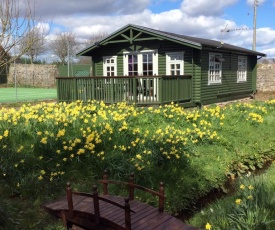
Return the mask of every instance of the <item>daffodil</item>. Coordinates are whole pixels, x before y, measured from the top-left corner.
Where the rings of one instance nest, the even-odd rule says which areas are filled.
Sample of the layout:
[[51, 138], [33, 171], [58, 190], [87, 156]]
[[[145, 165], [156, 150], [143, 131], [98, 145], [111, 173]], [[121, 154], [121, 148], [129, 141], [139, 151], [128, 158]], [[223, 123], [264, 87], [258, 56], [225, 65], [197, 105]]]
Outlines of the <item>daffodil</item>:
[[249, 190], [253, 190], [255, 188], [251, 185], [248, 186]]
[[240, 187], [240, 189], [244, 190], [245, 189], [245, 185], [241, 184]]
[[211, 226], [212, 227], [208, 222], [205, 226], [205, 229], [207, 230], [211, 230]]
[[237, 205], [240, 205], [242, 201], [241, 199], [236, 199], [235, 202]]

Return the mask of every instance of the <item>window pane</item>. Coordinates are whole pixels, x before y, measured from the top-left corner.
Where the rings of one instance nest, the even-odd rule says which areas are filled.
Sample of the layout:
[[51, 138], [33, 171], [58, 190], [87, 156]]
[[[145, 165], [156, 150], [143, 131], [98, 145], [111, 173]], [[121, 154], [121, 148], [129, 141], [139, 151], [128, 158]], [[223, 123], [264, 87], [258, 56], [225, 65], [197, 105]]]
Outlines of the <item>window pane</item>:
[[152, 58], [153, 60], [152, 55], [152, 54], [148, 54], [148, 62], [152, 63]]
[[132, 55], [128, 55], [128, 61], [129, 65], [131, 63], [133, 63]]
[[134, 67], [134, 71], [138, 71], [138, 64], [134, 64], [133, 67]]
[[147, 71], [148, 69], [147, 63], [146, 65], [144, 62], [143, 67], [143, 71]]
[[148, 55], [147, 54], [143, 54], [143, 62], [148, 62]]

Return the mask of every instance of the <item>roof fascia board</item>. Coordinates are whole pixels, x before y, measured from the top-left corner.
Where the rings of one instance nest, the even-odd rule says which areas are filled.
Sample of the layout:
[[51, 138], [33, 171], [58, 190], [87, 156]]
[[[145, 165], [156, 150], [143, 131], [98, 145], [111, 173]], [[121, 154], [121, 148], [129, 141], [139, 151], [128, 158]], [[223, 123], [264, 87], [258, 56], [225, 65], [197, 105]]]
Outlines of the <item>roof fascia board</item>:
[[218, 48], [217, 46], [216, 48], [208, 46], [204, 46], [203, 49], [210, 52], [223, 53], [234, 53], [240, 55], [244, 55], [244, 54], [248, 55], [252, 55], [257, 56], [266, 57], [266, 54], [255, 51], [249, 50], [245, 51], [247, 50], [242, 50], [228, 49], [220, 47]]
[[[146, 33], [154, 37], [151, 39], [146, 39], [149, 40], [156, 39], [163, 40], [167, 40], [178, 43], [184, 45], [192, 47], [192, 48], [201, 49], [201, 44], [178, 38], [171, 35], [166, 34], [148, 29], [148, 28], [138, 26], [129, 24], [130, 25], [128, 25], [113, 33], [106, 38], [91, 46], [77, 53], [77, 56], [80, 56], [87, 52], [91, 51], [100, 45], [105, 45], [109, 43], [117, 43], [110, 40], [114, 39], [113, 38], [120, 34], [122, 36], [127, 39], [129, 39], [130, 43], [134, 40], [137, 40], [137, 36], [138, 38], [142, 33]], [[141, 33], [138, 33], [134, 38], [133, 35], [133, 29], [138, 31]], [[127, 35], [122, 34], [127, 31], [130, 30], [130, 39]], [[126, 42], [123, 40], [121, 40], [121, 42]]]
[[84, 49], [76, 54], [76, 56], [80, 56], [87, 52], [91, 51], [97, 47], [102, 43], [107, 40], [110, 40], [116, 36], [118, 35], [116, 34], [122, 33], [128, 30], [128, 29], [130, 25], [127, 25], [118, 30], [110, 34], [109, 36], [93, 45], [89, 47]]
[[137, 29], [142, 31], [146, 31], [146, 33], [150, 34], [155, 36], [158, 35], [164, 39], [169, 40], [174, 42], [177, 41], [182, 44], [193, 47], [194, 48], [201, 49], [201, 47], [202, 47], [200, 43], [195, 42], [184, 39], [179, 38], [172, 35], [167, 34], [160, 31], [158, 31], [140, 26], [132, 25], [130, 25]]

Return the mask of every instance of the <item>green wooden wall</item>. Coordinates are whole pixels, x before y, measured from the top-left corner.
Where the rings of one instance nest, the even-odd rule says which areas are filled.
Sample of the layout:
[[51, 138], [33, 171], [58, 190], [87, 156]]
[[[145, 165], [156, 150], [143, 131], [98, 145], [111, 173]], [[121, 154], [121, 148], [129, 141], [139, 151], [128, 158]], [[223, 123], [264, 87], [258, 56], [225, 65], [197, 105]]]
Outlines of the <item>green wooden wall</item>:
[[192, 103], [194, 97], [196, 101], [200, 100], [200, 82], [201, 78], [200, 63], [200, 51], [187, 46], [183, 46], [176, 43], [171, 42], [167, 41], [143, 41], [145, 42], [132, 44], [126, 43], [114, 44], [103, 46], [96, 51], [93, 56], [93, 76], [103, 76], [103, 56], [117, 56], [117, 76], [123, 76], [123, 51], [146, 50], [158, 50], [158, 75], [166, 75], [166, 53], [173, 52], [184, 52], [184, 75], [192, 75], [192, 93], [193, 91]]
[[[201, 99], [202, 104], [208, 104], [212, 103], [225, 101], [232, 100], [246, 96], [249, 96], [254, 90], [256, 81], [252, 79], [257, 76], [253, 76], [253, 71], [255, 67], [255, 57], [251, 56], [247, 56], [247, 81], [238, 83], [237, 80], [238, 58], [238, 54], [231, 53], [227, 52], [220, 52], [207, 50], [203, 50], [201, 56], [202, 60], [201, 62], [202, 66], [201, 71], [202, 76], [201, 79]], [[208, 85], [209, 56], [209, 52], [214, 53], [222, 54], [223, 59], [226, 60], [222, 64], [222, 83], [220, 84]]]
[[[231, 100], [251, 95], [251, 93], [256, 91], [256, 70], [257, 56], [247, 56], [247, 82], [237, 83], [238, 54], [216, 49], [215, 51], [206, 49], [200, 50], [168, 41], [144, 41], [141, 43], [132, 43], [134, 44], [125, 43], [111, 44], [100, 47], [93, 55], [93, 76], [103, 76], [103, 56], [117, 56], [117, 76], [123, 76], [123, 51], [146, 50], [146, 49], [151, 50], [158, 49], [158, 75], [166, 75], [166, 53], [171, 52], [184, 52], [184, 75], [192, 75], [192, 101], [193, 105], [207, 104]], [[225, 60], [222, 64], [222, 84], [208, 85], [209, 56], [209, 52], [214, 53], [222, 54], [223, 59]]]

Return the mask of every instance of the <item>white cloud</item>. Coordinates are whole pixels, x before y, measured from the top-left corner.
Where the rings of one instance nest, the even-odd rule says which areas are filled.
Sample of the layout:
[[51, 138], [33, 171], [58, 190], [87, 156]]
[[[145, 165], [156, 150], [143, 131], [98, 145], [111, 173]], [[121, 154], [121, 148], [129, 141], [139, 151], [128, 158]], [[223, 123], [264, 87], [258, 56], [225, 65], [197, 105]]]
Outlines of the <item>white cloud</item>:
[[182, 11], [187, 14], [193, 16], [197, 16], [201, 15], [208, 16], [215, 16], [222, 15], [223, 13], [224, 8], [225, 8], [236, 3], [238, 1], [236, 0], [214, 0], [216, 1], [210, 0], [183, 0], [181, 7]]
[[257, 40], [258, 40], [257, 44], [260, 46], [264, 46], [272, 44], [275, 45], [275, 30], [274, 30], [270, 28], [261, 28], [257, 29]]
[[[120, 28], [128, 24], [135, 24], [153, 28], [156, 29], [182, 34], [193, 36], [204, 37], [220, 37], [220, 30], [223, 29], [226, 24], [230, 25], [230, 27], [236, 27], [235, 22], [216, 17], [208, 16], [191, 17], [185, 14], [181, 10], [178, 9], [164, 12], [157, 14], [153, 14], [150, 10], [145, 10], [139, 14], [126, 15], [114, 16], [86, 16], [78, 17], [77, 20], [73, 17], [67, 17], [65, 18], [61, 17], [55, 19], [55, 22], [62, 25], [66, 28], [79, 36], [87, 37], [97, 32], [102, 32], [111, 33]], [[106, 21], [112, 21], [112, 23], [106, 23]]]
[[[36, 0], [36, 14], [44, 17], [55, 17], [69, 15], [109, 15], [128, 14], [132, 14], [136, 13], [141, 12], [149, 6], [151, 0], [126, 0], [128, 1], [122, 0]], [[21, 0], [19, 1], [25, 1]]]
[[263, 49], [262, 52], [267, 54], [267, 58], [271, 58], [270, 57], [272, 58], [273, 57], [274, 59], [275, 55], [275, 48], [270, 48], [266, 49]]
[[[243, 26], [236, 25], [235, 21], [226, 20], [221, 17], [207, 16], [202, 16], [194, 17], [184, 14], [181, 10], [177, 9], [175, 10], [167, 11], [157, 14], [153, 14], [150, 10], [145, 10], [139, 14], [107, 16], [83, 16], [76, 18], [72, 16], [64, 18], [65, 17], [56, 18], [55, 22], [63, 26], [66, 30], [70, 30], [80, 38], [85, 39], [89, 39], [94, 33], [102, 32], [110, 34], [111, 33], [130, 23], [144, 26], [160, 30], [181, 34], [198, 37], [224, 41], [224, 42], [250, 49], [252, 48], [252, 43], [253, 31], [251, 30], [225, 32], [221, 34], [221, 29], [224, 29], [227, 24], [227, 28], [238, 28]], [[275, 31], [270, 28], [266, 29], [257, 29], [257, 50], [262, 51], [265, 47], [274, 44]], [[113, 23], [105, 23], [110, 21]]]
[[[224, 9], [236, 3], [241, 0], [155, 0], [154, 4], [161, 6], [170, 1], [182, 1], [181, 8], [172, 10], [164, 10], [160, 13], [154, 13], [147, 8], [154, 0], [77, 0], [46, 0], [36, 0], [36, 5], [37, 9], [36, 14], [43, 19], [47, 19], [52, 22], [50, 33], [47, 37], [52, 39], [53, 35], [65, 31], [69, 31], [74, 33], [79, 40], [89, 39], [93, 34], [100, 33], [111, 33], [128, 24], [135, 24], [170, 32], [198, 37], [224, 41], [224, 42], [250, 49], [252, 45], [253, 30], [243, 31], [235, 31], [221, 33], [221, 29], [228, 28], [235, 28], [250, 27], [245, 25], [239, 25], [230, 17], [231, 20], [226, 20], [223, 14]], [[272, 47], [275, 47], [275, 30], [271, 28], [258, 28], [257, 33], [257, 50], [275, 56]], [[251, 4], [255, 0], [245, 0]], [[259, 0], [259, 4], [263, 4], [265, 0]]]
[[256, 3], [258, 6], [264, 3], [266, 0], [248, 0], [246, 1], [248, 5], [253, 6], [254, 6], [254, 2], [256, 1]]
[[50, 24], [49, 23], [39, 22], [35, 27], [39, 29], [41, 33], [45, 35], [49, 33], [50, 31]]

